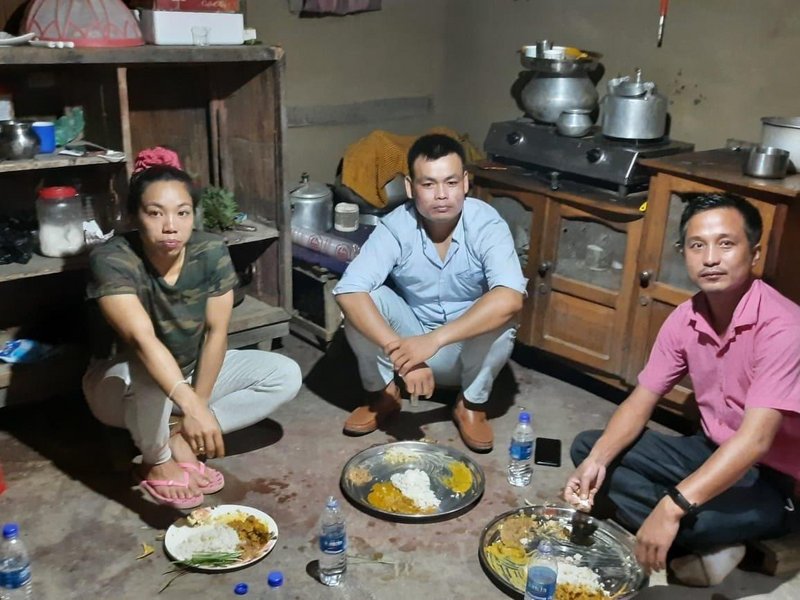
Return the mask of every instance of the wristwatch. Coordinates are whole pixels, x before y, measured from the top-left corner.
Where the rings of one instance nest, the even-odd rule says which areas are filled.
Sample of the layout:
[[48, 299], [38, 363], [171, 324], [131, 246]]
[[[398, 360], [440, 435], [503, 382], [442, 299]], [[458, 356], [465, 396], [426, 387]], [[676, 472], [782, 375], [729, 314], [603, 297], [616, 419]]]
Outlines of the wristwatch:
[[690, 503], [681, 493], [676, 487], [673, 486], [665, 489], [665, 493], [674, 501], [676, 505], [684, 511], [684, 516], [694, 515], [698, 509], [698, 505], [694, 503]]

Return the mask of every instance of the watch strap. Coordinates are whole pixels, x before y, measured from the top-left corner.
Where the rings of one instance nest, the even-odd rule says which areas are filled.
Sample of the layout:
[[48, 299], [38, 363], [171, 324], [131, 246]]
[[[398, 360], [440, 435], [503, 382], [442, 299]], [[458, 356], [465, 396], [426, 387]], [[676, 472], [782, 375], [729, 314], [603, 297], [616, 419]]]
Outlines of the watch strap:
[[696, 513], [698, 508], [697, 504], [689, 502], [676, 487], [672, 486], [665, 490], [667, 495], [674, 501], [677, 506], [683, 510], [685, 515], [692, 515]]

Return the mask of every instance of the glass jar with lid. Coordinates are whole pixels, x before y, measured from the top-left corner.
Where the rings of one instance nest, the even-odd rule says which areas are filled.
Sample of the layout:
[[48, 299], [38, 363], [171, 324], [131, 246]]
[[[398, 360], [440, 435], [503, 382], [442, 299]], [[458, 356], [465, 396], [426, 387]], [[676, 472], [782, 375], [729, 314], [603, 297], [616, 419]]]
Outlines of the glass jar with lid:
[[39, 223], [39, 243], [41, 254], [51, 257], [62, 257], [76, 255], [84, 250], [83, 214], [81, 201], [76, 188], [67, 186], [41, 187], [36, 202], [36, 210]]

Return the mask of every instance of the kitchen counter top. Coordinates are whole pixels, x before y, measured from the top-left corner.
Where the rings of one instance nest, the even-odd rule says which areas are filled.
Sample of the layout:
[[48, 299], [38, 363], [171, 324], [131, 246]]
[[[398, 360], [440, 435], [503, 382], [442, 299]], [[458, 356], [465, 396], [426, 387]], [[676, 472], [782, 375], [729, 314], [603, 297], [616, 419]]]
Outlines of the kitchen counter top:
[[764, 179], [747, 176], [742, 173], [742, 167], [747, 155], [747, 150], [714, 149], [703, 151], [686, 153], [650, 159], [642, 160], [641, 164], [654, 170], [688, 178], [714, 186], [725, 184], [726, 188], [748, 196], [748, 190], [756, 190], [760, 195], [771, 194], [785, 198], [795, 198], [800, 196], [800, 175], [791, 175], [781, 179]]

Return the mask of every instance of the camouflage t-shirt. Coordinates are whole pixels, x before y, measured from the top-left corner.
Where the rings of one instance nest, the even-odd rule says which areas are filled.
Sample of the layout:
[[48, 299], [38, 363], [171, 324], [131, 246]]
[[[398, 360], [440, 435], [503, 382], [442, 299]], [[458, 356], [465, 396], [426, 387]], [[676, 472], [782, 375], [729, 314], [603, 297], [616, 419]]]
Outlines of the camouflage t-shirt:
[[170, 285], [158, 274], [144, 255], [138, 232], [133, 232], [115, 237], [92, 251], [90, 258], [90, 281], [87, 288], [88, 299], [121, 294], [136, 294], [152, 321], [156, 335], [171, 352], [185, 375], [193, 369], [201, 348], [205, 333], [205, 312], [208, 298], [221, 295], [234, 288], [236, 277], [229, 253], [221, 237], [209, 233], [194, 231], [188, 243], [183, 266], [175, 285]]

